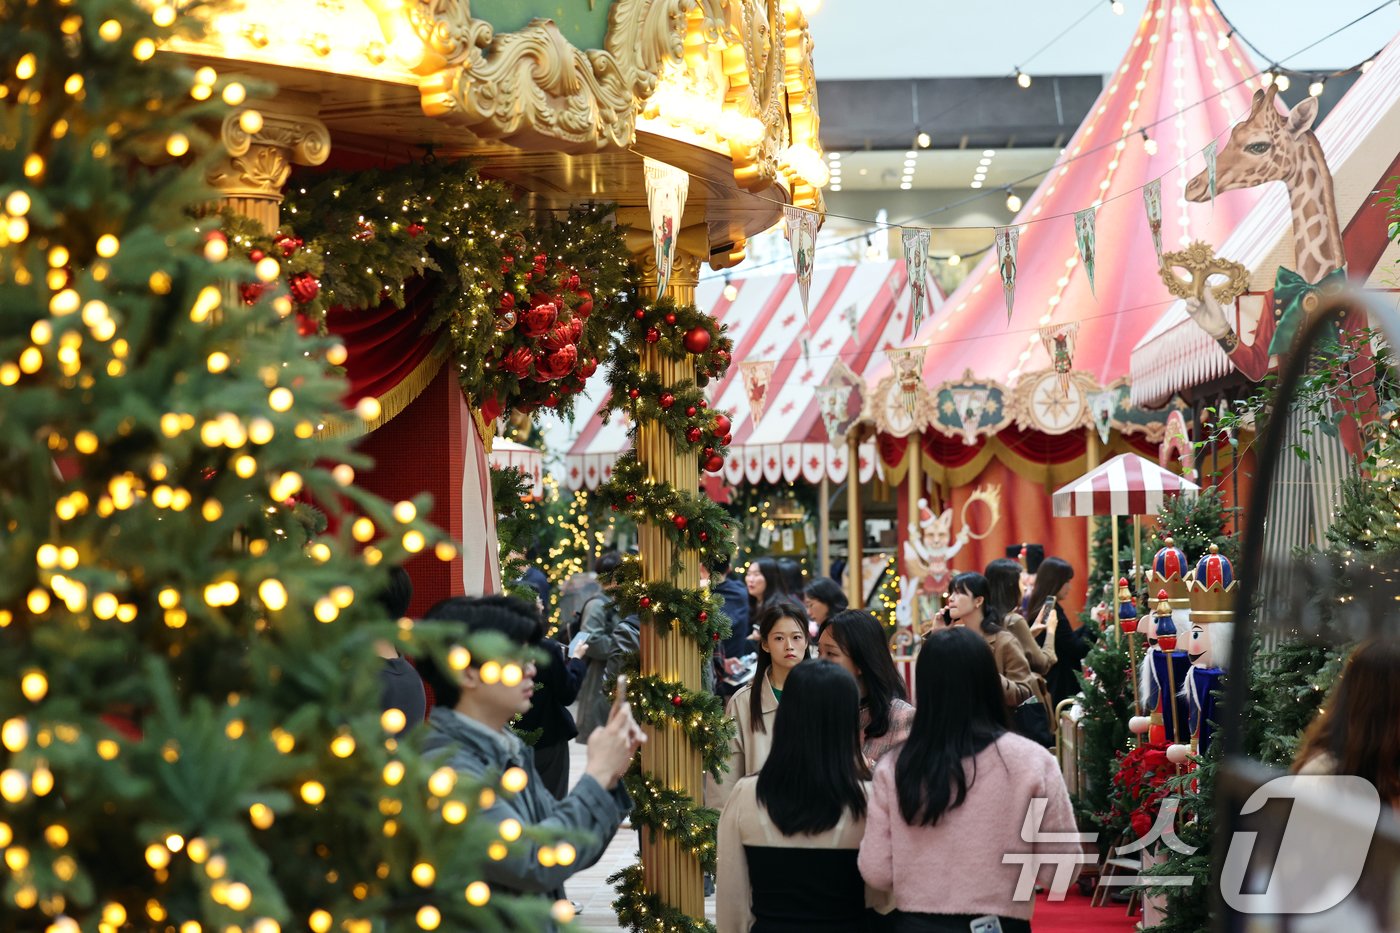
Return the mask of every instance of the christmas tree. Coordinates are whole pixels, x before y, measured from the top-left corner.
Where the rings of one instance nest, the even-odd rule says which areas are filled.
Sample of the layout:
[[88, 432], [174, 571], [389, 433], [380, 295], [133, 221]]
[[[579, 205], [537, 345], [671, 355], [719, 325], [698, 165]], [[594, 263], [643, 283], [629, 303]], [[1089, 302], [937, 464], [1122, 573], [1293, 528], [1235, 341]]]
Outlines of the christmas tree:
[[[473, 817], [500, 789], [473, 787], [419, 757], [400, 711], [380, 714], [376, 638], [464, 667], [468, 648], [447, 649], [438, 632], [385, 619], [374, 598], [391, 564], [426, 548], [449, 560], [454, 550], [419, 519], [426, 503], [384, 503], [354, 486], [354, 454], [344, 440], [313, 440], [344, 392], [344, 382], [327, 375], [324, 357], [339, 345], [298, 336], [276, 258], [245, 262], [215, 228], [204, 178], [217, 143], [203, 130], [242, 106], [246, 90], [207, 67], [190, 72], [155, 52], [172, 31], [196, 30], [201, 5], [142, 7], [120, 0], [0, 4], [0, 511], [0, 738], [0, 842], [9, 871], [3, 891], [5, 928], [28, 930], [281, 930], [538, 929], [552, 905], [519, 902], [491, 891], [480, 868], [519, 834]], [[298, 520], [315, 506], [338, 528], [329, 538]]]

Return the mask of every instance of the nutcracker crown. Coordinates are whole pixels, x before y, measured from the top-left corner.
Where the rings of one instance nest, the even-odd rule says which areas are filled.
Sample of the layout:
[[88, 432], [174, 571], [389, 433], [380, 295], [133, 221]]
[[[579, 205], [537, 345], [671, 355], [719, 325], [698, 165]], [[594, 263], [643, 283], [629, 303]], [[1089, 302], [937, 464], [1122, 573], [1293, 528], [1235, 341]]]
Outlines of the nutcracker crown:
[[1188, 579], [1190, 572], [1190, 562], [1184, 551], [1176, 547], [1173, 537], [1166, 537], [1163, 546], [1152, 559], [1151, 583], [1159, 584], [1165, 589], [1175, 608], [1186, 608], [1188, 595]]
[[1231, 622], [1234, 615], [1232, 606], [1237, 585], [1232, 564], [1227, 558], [1220, 554], [1218, 546], [1212, 544], [1208, 553], [1201, 558], [1197, 565], [1194, 578], [1190, 585], [1189, 601], [1193, 623]]

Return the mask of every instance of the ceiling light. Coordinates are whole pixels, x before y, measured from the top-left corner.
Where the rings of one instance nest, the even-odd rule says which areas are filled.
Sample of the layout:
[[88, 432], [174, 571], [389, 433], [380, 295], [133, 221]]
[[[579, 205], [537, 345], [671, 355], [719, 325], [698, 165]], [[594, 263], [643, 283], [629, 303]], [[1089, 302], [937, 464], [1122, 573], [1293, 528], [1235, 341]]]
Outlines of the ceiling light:
[[1017, 84], [1024, 89], [1030, 87], [1032, 82], [1031, 76], [1024, 72], [1018, 67], [1015, 70], [1015, 79]]
[[982, 151], [982, 156], [989, 158], [996, 156], [996, 151], [991, 149], [987, 149]]
[[1111, 0], [1110, 6], [1113, 13], [1120, 16], [1124, 14], [1125, 8], [1124, 3], [1120, 0]]
[[1023, 205], [1022, 199], [1009, 188], [1007, 188], [1006, 207], [1011, 213], [1016, 213], [1020, 211]]
[[906, 159], [915, 159], [919, 156], [917, 150], [909, 150], [904, 153]]
[[831, 192], [838, 192], [842, 190], [842, 185], [836, 182], [832, 182], [829, 186], [828, 190]]
[[1291, 85], [1291, 78], [1286, 74], [1281, 73], [1275, 78], [1274, 83], [1280, 92], [1287, 91]]
[[901, 190], [912, 190], [912, 184], [907, 182], [903, 182], [899, 185]]
[[924, 131], [919, 131], [916, 136], [916, 143], [919, 148], [926, 149], [930, 147], [932, 142], [930, 134]]
[[1309, 95], [1313, 97], [1318, 97], [1324, 92], [1325, 78], [1320, 77], [1313, 80], [1309, 86]]
[[903, 163], [905, 167], [912, 167], [917, 164], [917, 160], [913, 159], [905, 159]]
[[983, 182], [979, 181], [974, 181], [970, 183], [970, 187], [974, 189], [979, 189], [983, 186]]

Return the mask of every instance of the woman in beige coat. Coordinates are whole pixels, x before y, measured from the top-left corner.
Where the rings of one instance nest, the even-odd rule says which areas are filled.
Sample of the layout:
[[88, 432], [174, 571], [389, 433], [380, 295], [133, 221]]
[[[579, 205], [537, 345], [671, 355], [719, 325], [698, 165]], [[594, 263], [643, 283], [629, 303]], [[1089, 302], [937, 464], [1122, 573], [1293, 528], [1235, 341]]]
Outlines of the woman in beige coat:
[[767, 605], [758, 618], [759, 644], [758, 662], [753, 679], [730, 698], [726, 711], [737, 727], [730, 747], [728, 769], [719, 782], [709, 782], [706, 795], [707, 804], [718, 809], [722, 807], [734, 785], [739, 779], [757, 773], [766, 761], [771, 745], [774, 720], [788, 673], [809, 656], [808, 621], [805, 609], [785, 598]]
[[[1015, 636], [1033, 672], [1043, 678], [1058, 660], [1053, 647], [1054, 631], [1049, 631], [1043, 646], [1038, 643], [1029, 623], [1017, 610], [1021, 601], [1021, 575], [1024, 569], [1019, 562], [1005, 557], [990, 562], [984, 571], [989, 587], [989, 603], [1002, 613], [1002, 626]], [[1055, 625], [1058, 616], [1052, 612], [1047, 614], [1047, 619], [1037, 619], [1037, 624], [1047, 627]], [[1043, 607], [1031, 607], [1030, 612], [1041, 614]], [[1048, 701], [1048, 690], [1043, 699]]]

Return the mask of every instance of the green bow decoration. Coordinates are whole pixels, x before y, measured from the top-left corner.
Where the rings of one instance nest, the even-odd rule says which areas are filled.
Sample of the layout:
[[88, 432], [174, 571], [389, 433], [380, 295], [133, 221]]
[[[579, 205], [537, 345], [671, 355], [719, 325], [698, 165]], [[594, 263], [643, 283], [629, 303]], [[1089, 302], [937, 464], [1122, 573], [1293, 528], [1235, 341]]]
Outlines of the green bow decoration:
[[[1347, 282], [1346, 270], [1344, 266], [1325, 275], [1321, 281], [1315, 284], [1308, 283], [1298, 273], [1284, 267], [1278, 267], [1274, 288], [1274, 300], [1277, 318], [1277, 326], [1269, 347], [1269, 354], [1282, 354], [1290, 351], [1296, 335], [1309, 315], [1320, 305], [1323, 296], [1339, 291]], [[1323, 346], [1336, 346], [1339, 340], [1339, 333], [1334, 322], [1324, 340]]]

